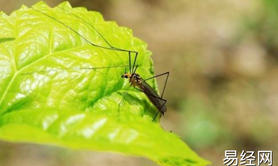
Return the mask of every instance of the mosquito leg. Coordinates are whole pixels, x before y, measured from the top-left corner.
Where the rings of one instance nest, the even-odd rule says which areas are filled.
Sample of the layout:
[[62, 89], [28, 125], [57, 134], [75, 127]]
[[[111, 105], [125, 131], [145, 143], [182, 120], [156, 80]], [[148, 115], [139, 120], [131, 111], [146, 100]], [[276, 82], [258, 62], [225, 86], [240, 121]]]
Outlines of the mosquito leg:
[[[118, 105], [118, 111], [117, 112], [120, 113], [120, 106], [122, 101], [120, 101], [119, 105]], [[121, 99], [122, 100], [122, 99]]]
[[[95, 31], [99, 34], [102, 39], [106, 42], [109, 47], [98, 45], [90, 41], [84, 36], [78, 32], [78, 31], [69, 26], [62, 21], [57, 19], [53, 16], [49, 15], [44, 12], [39, 11], [41, 10], [35, 9], [33, 6], [32, 8], [33, 10], [44, 15], [49, 18], [57, 22], [73, 32], [79, 36], [85, 41], [89, 44], [96, 47], [105, 49], [118, 51], [125, 52], [131, 52], [136, 53], [137, 56], [138, 52], [136, 51], [128, 50], [115, 47], [110, 44], [104, 37], [100, 32], [98, 32], [96, 28], [86, 21], [82, 19], [81, 20], [86, 23], [86, 24], [91, 26], [94, 30]], [[77, 16], [75, 15], [74, 15], [75, 17]], [[81, 17], [76, 17], [79, 18]]]
[[167, 102], [167, 100], [163, 99], [164, 102], [162, 106], [160, 107], [163, 108]]
[[167, 100], [163, 98], [157, 96], [151, 95], [153, 97], [163, 101], [163, 103], [161, 107], [160, 108], [160, 109], [164, 107], [167, 102]]
[[163, 98], [164, 92], [168, 81], [169, 73], [170, 72], [164, 72], [166, 73], [159, 74], [151, 77], [144, 80], [145, 81], [155, 78], [166, 75], [166, 81], [165, 79], [163, 90], [161, 94], [161, 98]]
[[165, 102], [167, 102], [167, 100], [158, 96], [151, 95], [151, 96], [161, 100]]
[[156, 116], [154, 116], [152, 121], [155, 121], [157, 117], [160, 112], [158, 110], [155, 115]]
[[[155, 121], [159, 113], [162, 113], [160, 114], [164, 115], [164, 111], [163, 113], [159, 111], [157, 111], [157, 112], [153, 118], [153, 121]], [[167, 100], [160, 98], [158, 98], [164, 101], [163, 105], [160, 107], [163, 108], [167, 102]]]
[[[128, 51], [129, 55], [129, 69], [131, 74], [134, 73], [135, 73], [136, 69], [138, 66], [136, 64], [138, 53], [137, 51]], [[135, 53], [134, 62], [133, 60], [133, 65], [131, 64], [132, 58], [131, 54], [132, 55], [131, 53]]]
[[124, 100], [124, 96], [122, 95], [121, 94], [122, 97], [118, 107], [118, 114], [120, 114], [120, 110], [121, 106], [122, 105]]
[[164, 107], [167, 102], [167, 100], [156, 96], [151, 95], [154, 97], [158, 99], [163, 101], [163, 103], [161, 107], [160, 108], [160, 109]]
[[[152, 121], [155, 121], [159, 113], [161, 113], [163, 116], [164, 114], [159, 111], [158, 110], [154, 116]], [[160, 107], [163, 108], [167, 101], [168, 100], [163, 99], [164, 101], [163, 105]]]
[[165, 73], [160, 74], [150, 77], [146, 79], [143, 80], [145, 81], [155, 78], [165, 75], [167, 75], [167, 78], [169, 76], [169, 72], [165, 72]]
[[138, 65], [136, 65], [134, 69], [133, 73], [135, 73], [138, 67]]
[[167, 72], [166, 80], [164, 84], [163, 90], [161, 96], [162, 99], [163, 97], [167, 83], [168, 82], [169, 72]]
[[131, 52], [129, 52], [129, 71], [131, 74]]
[[137, 58], [138, 52], [135, 52], [135, 56], [132, 67], [132, 72], [130, 73], [134, 73], [136, 71], [134, 70]]

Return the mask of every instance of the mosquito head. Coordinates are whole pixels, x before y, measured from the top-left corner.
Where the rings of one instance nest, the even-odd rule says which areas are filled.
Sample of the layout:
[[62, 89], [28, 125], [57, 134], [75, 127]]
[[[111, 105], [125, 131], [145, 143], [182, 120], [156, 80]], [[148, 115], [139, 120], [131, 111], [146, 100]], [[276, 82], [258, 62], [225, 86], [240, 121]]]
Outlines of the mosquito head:
[[141, 80], [141, 78], [138, 74], [134, 73], [133, 74], [127, 73], [123, 74], [121, 77], [126, 79], [130, 79], [130, 81], [135, 82], [137, 82]]
[[127, 73], [126, 73], [121, 76], [121, 77], [126, 79], [131, 77], [131, 74]]

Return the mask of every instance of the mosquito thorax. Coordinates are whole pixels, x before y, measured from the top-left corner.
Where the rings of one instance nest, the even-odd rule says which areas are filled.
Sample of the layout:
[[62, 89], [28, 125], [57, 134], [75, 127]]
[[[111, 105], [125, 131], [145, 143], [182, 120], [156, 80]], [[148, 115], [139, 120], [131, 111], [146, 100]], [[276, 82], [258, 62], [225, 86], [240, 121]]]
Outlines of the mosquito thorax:
[[135, 73], [133, 73], [133, 75], [132, 73], [130, 77], [130, 81], [133, 85], [137, 85], [137, 86], [141, 84], [142, 81], [140, 75]]
[[134, 80], [139, 81], [141, 78], [139, 74], [135, 73], [134, 72], [131, 76], [131, 78], [136, 79]]

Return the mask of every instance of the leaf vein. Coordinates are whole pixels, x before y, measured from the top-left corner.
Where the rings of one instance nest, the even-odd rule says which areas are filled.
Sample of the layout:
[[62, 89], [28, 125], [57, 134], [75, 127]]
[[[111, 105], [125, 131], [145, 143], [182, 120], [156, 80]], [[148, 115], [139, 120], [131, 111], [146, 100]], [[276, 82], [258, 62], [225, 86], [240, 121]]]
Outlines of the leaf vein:
[[23, 71], [27, 68], [41, 61], [42, 60], [43, 60], [54, 54], [58, 53], [71, 51], [78, 48], [81, 48], [87, 45], [88, 44], [84, 45], [68, 48], [54, 52], [50, 52], [46, 55], [41, 57], [27, 65], [16, 71], [11, 79], [8, 84], [7, 87], [3, 93], [3, 95], [1, 97], [0, 102], [0, 106], [1, 106], [9, 90], [17, 75]]

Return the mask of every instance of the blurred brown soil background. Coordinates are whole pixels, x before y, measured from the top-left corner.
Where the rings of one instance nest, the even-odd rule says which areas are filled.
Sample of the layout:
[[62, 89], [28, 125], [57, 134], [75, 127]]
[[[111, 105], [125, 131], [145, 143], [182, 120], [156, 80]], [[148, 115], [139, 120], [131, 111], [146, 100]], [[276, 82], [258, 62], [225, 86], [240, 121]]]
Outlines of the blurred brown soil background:
[[[181, 136], [183, 140], [199, 154], [203, 157], [212, 161], [214, 165], [223, 165], [224, 151], [230, 149], [237, 149], [239, 154], [242, 150], [273, 150], [275, 163], [278, 163], [278, 120], [278, 29], [278, 1], [272, 0], [209, 0], [205, 1], [199, 0], [178, 0], [174, 1], [160, 0], [70, 0], [72, 6], [84, 6], [91, 10], [96, 10], [101, 12], [106, 20], [115, 20], [119, 25], [130, 27], [136, 36], [147, 42], [153, 54], [156, 73], [170, 71], [171, 75], [165, 95], [168, 100], [168, 111], [162, 119], [162, 124], [165, 129], [171, 130]], [[111, 153], [91, 152], [83, 152], [48, 146], [24, 144], [15, 144], [0, 142], [0, 166], [86, 166], [97, 165], [101, 166], [116, 165], [156, 165], [150, 161], [141, 158], [129, 157]], [[7, 13], [17, 9], [23, 4], [29, 6], [38, 1], [34, 0], [14, 0], [8, 1], [0, 0], [0, 9]], [[60, 0], [46, 0], [51, 7], [60, 4]]]

